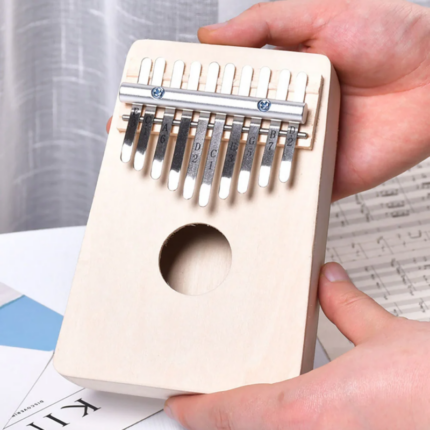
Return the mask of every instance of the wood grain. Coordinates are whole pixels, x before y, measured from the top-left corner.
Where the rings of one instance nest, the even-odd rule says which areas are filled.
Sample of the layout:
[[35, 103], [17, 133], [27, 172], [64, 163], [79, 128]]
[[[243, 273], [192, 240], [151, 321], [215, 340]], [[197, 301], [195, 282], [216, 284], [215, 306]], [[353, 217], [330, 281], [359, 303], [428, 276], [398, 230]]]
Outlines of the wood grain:
[[[280, 51], [155, 41], [138, 41], [131, 47], [124, 71], [124, 79], [136, 58], [164, 56], [168, 65], [180, 57], [188, 67], [195, 59], [207, 66], [212, 60], [223, 64], [233, 62], [238, 69], [248, 64], [256, 68], [267, 66], [277, 70], [288, 67], [294, 75], [303, 70], [310, 76], [322, 76], [318, 116], [315, 121], [313, 150], [297, 151], [292, 182], [283, 185], [275, 174], [268, 188], [257, 187], [255, 173], [251, 188], [244, 196], [235, 192], [225, 202], [215, 194], [207, 208], [200, 208], [195, 200], [185, 201], [180, 193], [167, 190], [165, 174], [158, 182], [150, 178], [147, 165], [141, 173], [119, 161], [123, 136], [120, 130], [120, 114], [125, 107], [117, 101], [95, 196], [55, 357], [55, 366], [60, 373], [75, 383], [91, 388], [128, 394], [164, 398], [174, 394], [194, 392], [213, 392], [256, 383], [272, 383], [291, 378], [311, 369], [315, 344], [318, 307], [316, 297], [318, 274], [324, 259], [336, 146], [340, 92], [335, 72], [325, 56]], [[159, 267], [160, 252], [167, 238], [180, 228], [192, 224], [207, 224], [220, 231], [227, 239], [231, 249], [231, 265], [225, 279], [219, 286], [204, 294], [190, 295], [175, 291], [164, 280]], [[263, 147], [257, 151], [254, 167], [258, 167]], [[221, 259], [212, 269], [225, 268], [225, 259]], [[149, 156], [156, 140], [156, 135], [151, 138]], [[200, 265], [198, 257], [191, 264]], [[281, 155], [278, 147], [277, 162]]]

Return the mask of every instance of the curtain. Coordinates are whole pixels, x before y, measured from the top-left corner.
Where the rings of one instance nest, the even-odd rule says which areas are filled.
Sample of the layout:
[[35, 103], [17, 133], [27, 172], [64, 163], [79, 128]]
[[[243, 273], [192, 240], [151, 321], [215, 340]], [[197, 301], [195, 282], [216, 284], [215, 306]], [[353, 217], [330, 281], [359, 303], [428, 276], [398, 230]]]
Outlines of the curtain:
[[196, 33], [199, 26], [216, 22], [218, 18], [218, 0], [122, 0], [0, 0], [0, 230], [4, 232], [86, 224], [107, 136], [105, 129], [106, 122], [112, 112], [127, 51], [134, 40], [147, 38], [197, 42]]
[[[147, 38], [196, 42], [196, 31], [200, 26], [228, 19], [253, 4], [255, 0], [115, 0], [0, 0], [0, 233], [45, 228], [79, 225], [86, 223], [95, 187], [106, 140], [105, 124], [112, 112], [126, 53], [134, 40]], [[416, 0], [422, 4], [430, 5], [430, 0]]]

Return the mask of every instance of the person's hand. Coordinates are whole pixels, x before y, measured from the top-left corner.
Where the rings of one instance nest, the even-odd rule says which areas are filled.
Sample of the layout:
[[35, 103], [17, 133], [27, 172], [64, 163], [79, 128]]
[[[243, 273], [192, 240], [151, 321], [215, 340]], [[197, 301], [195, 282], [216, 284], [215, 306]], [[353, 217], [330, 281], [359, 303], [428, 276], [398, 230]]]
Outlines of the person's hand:
[[290, 0], [258, 4], [226, 23], [201, 28], [198, 33], [200, 41], [204, 43], [257, 47], [269, 44], [284, 48], [327, 55], [338, 72], [342, 90], [342, 102], [338, 154], [333, 193], [334, 200], [368, 189], [402, 172], [430, 155], [430, 10], [401, 0]]
[[322, 269], [319, 288], [319, 298], [325, 314], [356, 346], [352, 350], [326, 365], [294, 379], [274, 384], [253, 385], [215, 394], [171, 397], [166, 403], [165, 412], [189, 430], [311, 430], [357, 430], [430, 430], [430, 323], [413, 321], [394, 317], [366, 295], [354, 287], [344, 270], [338, 264], [330, 263]]

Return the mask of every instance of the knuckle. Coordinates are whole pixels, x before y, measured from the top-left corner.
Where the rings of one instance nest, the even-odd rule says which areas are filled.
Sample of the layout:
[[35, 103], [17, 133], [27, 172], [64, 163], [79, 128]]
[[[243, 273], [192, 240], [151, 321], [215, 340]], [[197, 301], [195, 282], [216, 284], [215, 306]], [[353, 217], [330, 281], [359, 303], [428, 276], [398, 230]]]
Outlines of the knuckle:
[[232, 413], [228, 411], [223, 407], [218, 407], [213, 408], [211, 415], [211, 421], [213, 422], [215, 430], [234, 430], [234, 427], [232, 417]]
[[267, 429], [270, 430], [286, 429], [307, 428], [305, 424], [308, 424], [309, 410], [304, 401], [300, 399], [288, 400], [278, 398], [275, 410], [267, 411], [263, 418], [263, 422], [267, 423]]
[[343, 294], [339, 297], [337, 305], [342, 308], [345, 309], [350, 309], [354, 307], [358, 304], [364, 301], [365, 302], [373, 301], [370, 297], [363, 293], [357, 290], [358, 291], [349, 291]]

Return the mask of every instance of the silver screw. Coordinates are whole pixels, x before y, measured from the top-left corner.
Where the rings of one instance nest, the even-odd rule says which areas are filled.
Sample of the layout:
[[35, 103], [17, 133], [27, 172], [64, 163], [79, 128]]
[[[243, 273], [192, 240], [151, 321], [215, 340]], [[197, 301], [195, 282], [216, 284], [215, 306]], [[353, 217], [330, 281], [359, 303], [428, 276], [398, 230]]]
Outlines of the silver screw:
[[162, 87], [154, 87], [151, 91], [151, 96], [156, 99], [161, 99], [163, 96], [165, 91], [164, 90]]
[[271, 106], [271, 102], [270, 101], [266, 99], [261, 99], [257, 104], [258, 109], [263, 112], [268, 112]]

